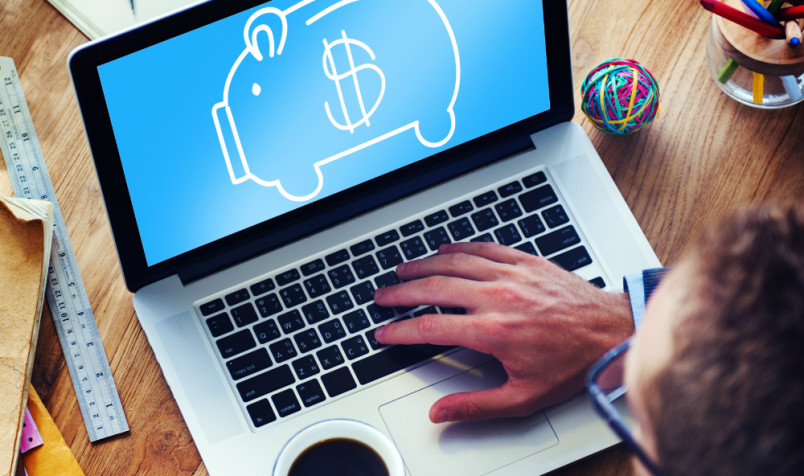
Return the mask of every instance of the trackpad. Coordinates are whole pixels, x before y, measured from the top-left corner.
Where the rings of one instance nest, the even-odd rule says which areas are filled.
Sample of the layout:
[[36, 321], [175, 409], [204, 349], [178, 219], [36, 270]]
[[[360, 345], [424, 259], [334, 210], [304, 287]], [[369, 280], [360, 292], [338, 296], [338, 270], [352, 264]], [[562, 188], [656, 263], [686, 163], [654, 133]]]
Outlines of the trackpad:
[[453, 393], [494, 387], [504, 382], [506, 377], [499, 363], [494, 361], [472, 369], [381, 406], [380, 413], [401, 453], [411, 476], [439, 475], [482, 475], [539, 452], [557, 444], [558, 440], [552, 427], [543, 412], [524, 418], [438, 424], [431, 423], [428, 416], [431, 405], [442, 396]]

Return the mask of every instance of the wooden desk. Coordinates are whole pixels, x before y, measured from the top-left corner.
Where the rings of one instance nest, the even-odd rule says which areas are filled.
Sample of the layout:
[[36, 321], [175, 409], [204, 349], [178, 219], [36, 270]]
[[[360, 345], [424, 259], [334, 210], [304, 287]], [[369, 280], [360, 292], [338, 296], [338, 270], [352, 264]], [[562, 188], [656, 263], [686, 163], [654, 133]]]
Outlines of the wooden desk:
[[[768, 200], [800, 199], [804, 194], [804, 108], [798, 106], [779, 111], [763, 111], [741, 105], [722, 94], [704, 69], [705, 41], [710, 16], [694, 1], [656, 0], [629, 3], [616, 0], [569, 0], [576, 91], [588, 70], [610, 57], [636, 58], [656, 75], [662, 91], [661, 117], [646, 129], [630, 137], [616, 137], [597, 132], [579, 111], [574, 119], [585, 128], [660, 259], [666, 264], [674, 263], [692, 236], [706, 223], [719, 218], [740, 205]], [[0, 4], [0, 55], [14, 57], [42, 146], [131, 429], [130, 435], [90, 445], [51, 319], [43, 316], [33, 382], [87, 475], [160, 474], [206, 474], [197, 451], [136, 318], [131, 295], [124, 286], [99, 189], [66, 68], [67, 53], [87, 39], [44, 0], [3, 0]], [[610, 475], [631, 473], [628, 452], [617, 447], [554, 473], [558, 475]], [[13, 193], [4, 166], [0, 166], [0, 195]]]

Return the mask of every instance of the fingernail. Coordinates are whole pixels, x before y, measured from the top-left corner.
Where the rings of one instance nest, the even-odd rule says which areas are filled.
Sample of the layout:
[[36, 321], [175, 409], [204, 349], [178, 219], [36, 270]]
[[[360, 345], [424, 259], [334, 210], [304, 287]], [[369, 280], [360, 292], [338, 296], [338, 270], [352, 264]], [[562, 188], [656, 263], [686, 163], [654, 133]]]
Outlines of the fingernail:
[[383, 336], [385, 332], [385, 328], [384, 326], [376, 329], [374, 334], [375, 340], [377, 340], [379, 341]]
[[378, 288], [377, 290], [376, 288], [374, 295], [374, 299], [377, 300], [380, 298], [381, 298], [385, 291], [384, 288]]

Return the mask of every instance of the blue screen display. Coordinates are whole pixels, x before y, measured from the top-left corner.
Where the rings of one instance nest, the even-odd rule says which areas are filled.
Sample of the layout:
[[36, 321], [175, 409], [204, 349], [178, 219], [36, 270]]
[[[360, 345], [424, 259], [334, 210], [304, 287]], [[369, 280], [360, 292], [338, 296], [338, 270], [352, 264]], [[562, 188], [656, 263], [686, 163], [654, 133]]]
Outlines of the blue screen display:
[[549, 109], [542, 2], [532, 0], [275, 0], [100, 66], [98, 70], [146, 258], [150, 266], [285, 213]]

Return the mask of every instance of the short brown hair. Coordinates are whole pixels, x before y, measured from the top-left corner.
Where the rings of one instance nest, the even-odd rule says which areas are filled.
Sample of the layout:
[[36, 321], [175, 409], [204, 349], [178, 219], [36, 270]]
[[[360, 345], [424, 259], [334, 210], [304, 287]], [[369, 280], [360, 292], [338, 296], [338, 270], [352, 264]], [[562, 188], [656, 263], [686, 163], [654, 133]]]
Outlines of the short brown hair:
[[684, 316], [674, 330], [674, 354], [669, 366], [655, 378], [656, 402], [649, 410], [655, 433], [660, 465], [669, 476], [722, 475], [804, 475], [804, 206], [765, 205], [740, 211], [702, 235], [689, 255], [696, 276], [690, 285], [696, 305], [690, 315]]

